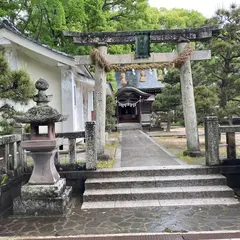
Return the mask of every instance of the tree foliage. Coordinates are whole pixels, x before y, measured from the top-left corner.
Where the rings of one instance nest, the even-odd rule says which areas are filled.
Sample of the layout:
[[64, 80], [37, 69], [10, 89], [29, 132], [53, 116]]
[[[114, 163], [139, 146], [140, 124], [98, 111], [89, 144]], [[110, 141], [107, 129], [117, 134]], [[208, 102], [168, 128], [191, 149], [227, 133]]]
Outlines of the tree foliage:
[[191, 10], [174, 8], [170, 10], [168, 10], [165, 8], [160, 8], [159, 21], [160, 26], [165, 29], [190, 28], [199, 27], [200, 27], [204, 25], [206, 19], [202, 14], [195, 10]]
[[116, 120], [114, 116], [115, 114], [116, 108], [116, 104], [115, 100], [113, 96], [108, 95], [106, 98], [106, 122], [105, 127], [106, 125], [106, 130], [109, 131], [115, 130], [116, 124]]
[[[219, 97], [219, 116], [226, 117], [226, 116], [230, 117], [228, 109], [228, 103], [234, 101], [239, 97], [240, 85], [240, 74], [239, 70], [240, 64], [240, 17], [239, 19], [240, 11], [240, 6], [236, 6], [235, 4], [232, 4], [229, 10], [221, 9], [217, 11], [215, 15], [212, 19], [208, 20], [208, 25], [219, 24], [222, 28], [221, 32], [217, 38], [213, 38], [210, 43], [207, 47], [212, 49], [212, 59], [209, 61], [204, 63], [202, 69], [209, 82], [217, 88]], [[238, 109], [237, 103], [234, 103], [236, 113]], [[231, 104], [231, 109], [233, 108], [233, 104]], [[232, 112], [233, 116], [234, 111], [230, 111]]]
[[163, 81], [165, 85], [161, 93], [157, 94], [154, 102], [153, 103], [152, 107], [154, 111], [159, 111], [166, 112], [167, 116], [167, 130], [170, 131], [170, 128], [173, 116], [176, 114], [177, 109], [181, 104], [181, 96], [180, 83], [180, 79], [179, 70], [175, 69], [173, 69], [168, 71], [166, 75], [164, 77]]
[[3, 52], [0, 52], [0, 99], [9, 99], [15, 101], [13, 102], [26, 103], [32, 95], [34, 90], [33, 85], [29, 76], [24, 70], [18, 70], [14, 71], [10, 70], [6, 59]]
[[[0, 100], [11, 100], [15, 102], [18, 102], [23, 104], [27, 102], [34, 92], [34, 88], [31, 80], [28, 74], [23, 70], [18, 70], [14, 71], [10, 70], [6, 59], [2, 50], [0, 53]], [[12, 106], [8, 104], [4, 104], [0, 108], [1, 117], [0, 124], [0, 134], [9, 134], [13, 131], [14, 122], [11, 117], [17, 113]]]
[[203, 122], [204, 118], [205, 117], [216, 113], [216, 107], [218, 103], [219, 100], [216, 89], [215, 87], [210, 87], [203, 85], [199, 85], [194, 88], [195, 101], [196, 109], [197, 116], [198, 122]]

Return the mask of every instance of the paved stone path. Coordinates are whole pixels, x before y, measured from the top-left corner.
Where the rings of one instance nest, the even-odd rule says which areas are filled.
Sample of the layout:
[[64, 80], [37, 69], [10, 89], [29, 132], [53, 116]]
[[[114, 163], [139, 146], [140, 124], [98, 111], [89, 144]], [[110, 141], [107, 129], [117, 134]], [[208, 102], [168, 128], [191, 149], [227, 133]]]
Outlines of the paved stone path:
[[146, 233], [169, 232], [179, 232], [181, 233], [191, 231], [209, 231], [232, 230], [240, 230], [240, 205], [223, 206], [185, 206], [141, 208], [104, 209], [85, 210], [81, 210], [81, 204], [79, 199], [76, 199], [76, 202], [66, 217], [43, 218], [37, 217], [17, 219], [11, 218], [0, 220], [0, 236], [56, 236], [90, 234], [109, 234], [132, 233]]
[[181, 163], [174, 158], [174, 157], [167, 153], [160, 147], [149, 137], [146, 134], [139, 130], [126, 130], [122, 132], [122, 139], [121, 162], [121, 167], [147, 166], [153, 166], [174, 165], [178, 165]]

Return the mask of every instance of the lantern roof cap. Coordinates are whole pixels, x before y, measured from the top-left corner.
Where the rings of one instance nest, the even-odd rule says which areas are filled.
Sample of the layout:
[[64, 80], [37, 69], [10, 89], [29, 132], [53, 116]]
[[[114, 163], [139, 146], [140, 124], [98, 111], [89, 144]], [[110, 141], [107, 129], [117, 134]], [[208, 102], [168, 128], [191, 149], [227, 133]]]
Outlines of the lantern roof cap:
[[45, 79], [41, 78], [35, 83], [35, 87], [38, 91], [38, 93], [33, 97], [33, 101], [36, 102], [37, 105], [31, 108], [23, 115], [14, 116], [14, 118], [17, 122], [26, 123], [30, 123], [40, 125], [47, 125], [50, 123], [61, 122], [66, 120], [68, 116], [64, 116], [61, 114], [55, 109], [48, 105], [52, 98], [52, 95], [48, 95], [47, 96], [46, 91], [49, 87], [49, 83]]

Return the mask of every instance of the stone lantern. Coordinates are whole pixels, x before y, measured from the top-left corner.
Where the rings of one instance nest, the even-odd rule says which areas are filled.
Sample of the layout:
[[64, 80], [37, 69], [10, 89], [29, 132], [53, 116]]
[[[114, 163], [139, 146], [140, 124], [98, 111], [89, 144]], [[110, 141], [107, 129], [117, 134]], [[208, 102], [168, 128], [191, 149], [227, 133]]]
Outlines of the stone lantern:
[[[49, 86], [48, 82], [41, 78], [36, 82], [35, 86], [38, 92], [33, 98], [37, 105], [28, 110], [23, 116], [16, 116], [14, 117], [17, 122], [25, 123], [29, 123], [31, 128], [30, 140], [23, 141], [21, 145], [23, 148], [30, 152], [29, 155], [33, 158], [34, 164], [33, 171], [28, 183], [22, 186], [21, 191], [21, 197], [14, 199], [14, 204], [13, 209], [14, 215], [32, 215], [37, 213], [37, 215], [52, 215], [64, 213], [71, 198], [72, 187], [66, 187], [66, 179], [61, 179], [56, 169], [54, 162], [54, 158], [57, 151], [57, 148], [60, 144], [60, 139], [55, 139], [55, 123], [66, 120], [66, 118], [55, 109], [47, 105], [51, 99], [52, 95], [46, 95], [46, 91]], [[40, 134], [39, 128], [43, 126], [47, 127], [47, 134]]]

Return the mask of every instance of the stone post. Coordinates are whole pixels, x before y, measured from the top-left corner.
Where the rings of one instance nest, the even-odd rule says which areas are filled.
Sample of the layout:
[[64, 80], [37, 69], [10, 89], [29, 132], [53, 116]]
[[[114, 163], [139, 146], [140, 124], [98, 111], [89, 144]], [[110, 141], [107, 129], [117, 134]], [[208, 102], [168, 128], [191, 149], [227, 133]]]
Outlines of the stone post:
[[[25, 158], [25, 154], [24, 150], [21, 146], [21, 141], [18, 141], [17, 144], [18, 160], [19, 166], [21, 167], [21, 171], [23, 171], [26, 166], [27, 168], [27, 163]], [[22, 140], [23, 142], [23, 137]]]
[[76, 162], [77, 157], [76, 150], [76, 139], [69, 139], [69, 158], [70, 164], [75, 164]]
[[[102, 68], [96, 63], [95, 66], [95, 82], [94, 103], [94, 118], [96, 122], [96, 128], [97, 148], [97, 154], [99, 155], [104, 154], [105, 136], [105, 123], [106, 103], [106, 73], [104, 69]], [[98, 50], [99, 50], [102, 56], [106, 58], [107, 52], [107, 48], [106, 44], [99, 44], [98, 46]]]
[[95, 129], [96, 123], [93, 121], [89, 122], [86, 122], [85, 129], [86, 150], [86, 169], [89, 170], [95, 170], [97, 167], [97, 154], [96, 137], [95, 133], [96, 131]]
[[21, 136], [24, 132], [24, 127], [21, 125], [19, 124], [14, 126], [14, 132], [13, 130], [14, 134], [21, 134]]
[[227, 159], [231, 160], [236, 159], [236, 149], [235, 136], [235, 132], [227, 132], [226, 135], [227, 151]]
[[9, 149], [9, 144], [8, 143], [4, 145], [5, 147], [5, 156], [4, 154], [5, 166], [4, 167], [5, 173], [8, 173], [10, 169], [9, 152], [10, 154]]
[[15, 141], [14, 143], [10, 143], [9, 146], [9, 150], [11, 157], [11, 170], [16, 170], [18, 167], [17, 152], [17, 145]]
[[[185, 127], [187, 142], [187, 149], [190, 153], [192, 156], [196, 155], [201, 152], [200, 151], [199, 137], [198, 132], [197, 121], [195, 105], [194, 93], [192, 77], [190, 58], [181, 66], [180, 71], [181, 88], [182, 96], [183, 107], [184, 117]], [[183, 52], [185, 47], [188, 43], [185, 39], [185, 42], [179, 42], [177, 48], [178, 48], [178, 52], [179, 54]]]
[[220, 164], [219, 155], [219, 127], [218, 120], [216, 116], [209, 116], [207, 117], [206, 117], [204, 122], [205, 126], [205, 141], [206, 161], [207, 166], [218, 165]]

